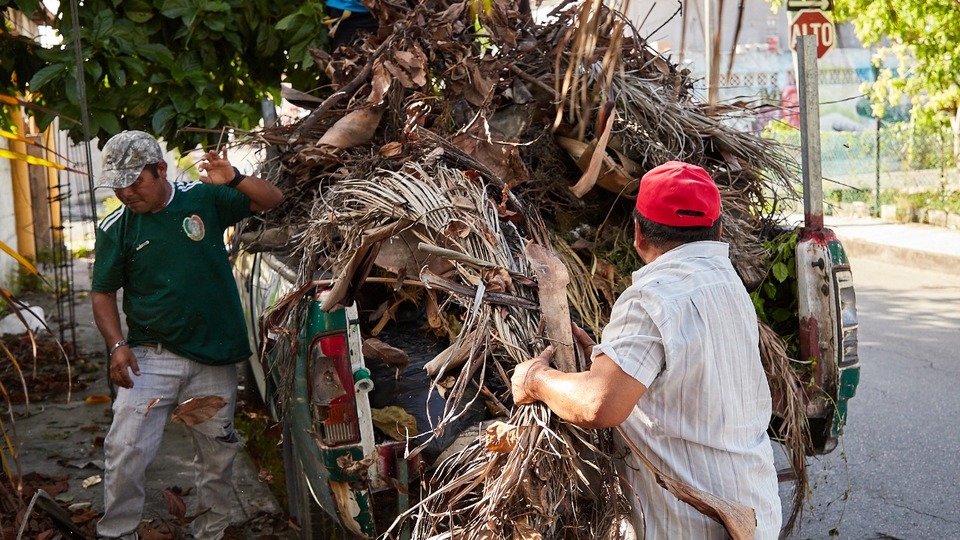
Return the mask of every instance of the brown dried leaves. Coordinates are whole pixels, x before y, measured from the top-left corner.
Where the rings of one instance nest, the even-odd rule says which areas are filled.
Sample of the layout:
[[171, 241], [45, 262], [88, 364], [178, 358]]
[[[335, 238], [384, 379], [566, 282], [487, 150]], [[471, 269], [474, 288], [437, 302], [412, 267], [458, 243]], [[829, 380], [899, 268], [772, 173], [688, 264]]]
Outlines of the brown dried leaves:
[[180, 404], [174, 411], [171, 421], [175, 423], [182, 423], [188, 426], [193, 426], [206, 421], [213, 417], [220, 409], [227, 405], [227, 401], [220, 396], [212, 395], [202, 397], [189, 399]]

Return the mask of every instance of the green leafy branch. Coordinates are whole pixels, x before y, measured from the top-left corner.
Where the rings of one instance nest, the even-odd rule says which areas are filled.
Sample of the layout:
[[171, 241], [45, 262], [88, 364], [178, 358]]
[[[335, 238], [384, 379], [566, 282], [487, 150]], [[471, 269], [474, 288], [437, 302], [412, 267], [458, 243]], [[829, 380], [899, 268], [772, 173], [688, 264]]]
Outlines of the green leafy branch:
[[798, 345], [792, 337], [796, 335], [798, 327], [798, 315], [796, 253], [796, 248], [799, 238], [799, 231], [793, 230], [781, 234], [763, 243], [770, 256], [770, 265], [767, 273], [757, 288], [750, 293], [758, 318], [776, 331], [787, 343], [789, 352], [794, 353]]

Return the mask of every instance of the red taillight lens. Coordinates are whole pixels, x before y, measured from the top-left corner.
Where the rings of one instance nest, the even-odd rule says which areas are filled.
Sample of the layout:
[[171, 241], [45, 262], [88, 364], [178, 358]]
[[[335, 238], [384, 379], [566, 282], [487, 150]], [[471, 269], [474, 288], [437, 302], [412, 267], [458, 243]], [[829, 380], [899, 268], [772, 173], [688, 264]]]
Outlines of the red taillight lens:
[[357, 417], [353, 376], [348, 355], [346, 335], [332, 335], [315, 339], [311, 345], [310, 366], [311, 393], [310, 397], [311, 409], [317, 433], [323, 443], [332, 446], [357, 442], [359, 438], [359, 426]]

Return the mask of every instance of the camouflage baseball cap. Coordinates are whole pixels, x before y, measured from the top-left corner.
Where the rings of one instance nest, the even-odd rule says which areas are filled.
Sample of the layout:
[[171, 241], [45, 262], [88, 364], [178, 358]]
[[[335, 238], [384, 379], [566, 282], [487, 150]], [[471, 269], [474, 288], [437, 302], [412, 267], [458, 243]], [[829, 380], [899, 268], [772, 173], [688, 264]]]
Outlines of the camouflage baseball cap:
[[163, 160], [163, 155], [158, 142], [154, 137], [142, 131], [131, 130], [122, 132], [110, 138], [103, 148], [102, 155], [102, 172], [96, 187], [106, 187], [117, 189], [128, 187], [135, 182], [145, 166], [158, 163]]

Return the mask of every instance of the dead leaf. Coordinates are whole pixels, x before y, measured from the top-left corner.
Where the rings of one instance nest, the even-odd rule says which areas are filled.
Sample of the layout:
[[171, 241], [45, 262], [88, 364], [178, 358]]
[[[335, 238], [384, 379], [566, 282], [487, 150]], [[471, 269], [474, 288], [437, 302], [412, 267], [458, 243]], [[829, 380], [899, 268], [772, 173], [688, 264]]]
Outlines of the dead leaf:
[[409, 75], [413, 83], [420, 87], [424, 86], [427, 82], [423, 59], [418, 55], [413, 52], [407, 51], [395, 51], [394, 58], [400, 68], [404, 69]]
[[388, 60], [384, 60], [383, 63], [384, 68], [405, 88], [410, 89], [416, 89], [418, 87], [407, 73], [395, 63]]
[[542, 540], [541, 534], [531, 526], [520, 521], [514, 521], [515, 530], [514, 528], [513, 540]]
[[693, 507], [705, 516], [724, 525], [728, 533], [733, 540], [745, 540], [754, 538], [757, 523], [755, 510], [748, 506], [728, 500], [714, 494], [700, 490], [680, 480], [675, 479], [665, 474], [652, 464], [628, 436], [622, 427], [618, 426], [616, 430], [633, 453], [646, 467], [654, 476], [658, 484], [680, 500], [685, 502]]
[[371, 83], [371, 90], [366, 102], [373, 105], [381, 105], [385, 96], [391, 87], [393, 79], [381, 62], [376, 62], [372, 68]]
[[372, 423], [386, 435], [397, 441], [405, 441], [408, 435], [412, 437], [417, 435], [417, 431], [416, 418], [399, 406], [389, 406], [381, 409], [371, 408]]
[[[90, 509], [81, 513], [76, 513], [71, 519], [76, 525], [82, 525], [100, 517], [101, 514], [95, 509]], [[87, 502], [85, 503], [77, 503], [69, 507], [70, 510], [76, 512], [80, 512], [85, 509], [90, 507], [91, 503]]]
[[465, 133], [453, 137], [452, 142], [459, 148], [480, 162], [486, 164], [495, 175], [512, 185], [517, 185], [529, 181], [529, 172], [520, 155], [518, 147], [514, 145], [494, 143], [483, 140], [473, 133]]
[[508, 271], [500, 266], [499, 267], [481, 270], [482, 278], [486, 285], [486, 291], [491, 292], [513, 294], [513, 281]]
[[[170, 520], [157, 519], [150, 522], [142, 522], [138, 530], [140, 540], [174, 540], [181, 536], [180, 530], [180, 526]], [[173, 528], [176, 528], [177, 532], [173, 533]]]
[[181, 520], [185, 518], [186, 512], [186, 506], [182, 498], [179, 494], [173, 492], [168, 489], [162, 489], [161, 492], [167, 506], [167, 511], [175, 517]]
[[155, 398], [149, 403], [144, 412], [144, 416], [147, 416], [153, 407], [160, 402], [161, 398], [157, 397], [159, 398]]
[[593, 275], [593, 281], [594, 285], [601, 293], [606, 301], [611, 305], [615, 302], [617, 296], [615, 279], [616, 273], [616, 269], [614, 265], [607, 260], [597, 258], [596, 265]]
[[471, 231], [470, 225], [461, 220], [453, 219], [448, 223], [446, 228], [443, 233], [447, 238], [458, 238], [462, 239], [468, 237]]
[[324, 133], [317, 144], [330, 146], [341, 149], [347, 149], [366, 144], [373, 138], [384, 112], [383, 108], [366, 108], [354, 111], [342, 117]]
[[485, 428], [485, 448], [489, 451], [500, 453], [507, 453], [511, 451], [516, 447], [521, 428], [501, 421], [496, 421]]
[[364, 357], [380, 361], [389, 366], [401, 371], [409, 365], [410, 361], [407, 353], [376, 338], [367, 338], [362, 345], [362, 353]]
[[86, 489], [102, 482], [102, 478], [98, 475], [94, 475], [83, 480], [81, 484], [84, 489]]
[[91, 395], [84, 400], [85, 403], [90, 404], [102, 404], [111, 403], [112, 399], [106, 395]]
[[468, 102], [476, 106], [480, 106], [484, 105], [491, 94], [494, 86], [494, 81], [485, 75], [478, 65], [473, 65], [470, 74], [471, 85], [466, 86], [464, 96]]
[[395, 157], [401, 155], [403, 151], [403, 147], [402, 143], [398, 142], [391, 142], [384, 145], [380, 148], [379, 152], [382, 157], [389, 158]]
[[172, 416], [171, 421], [175, 423], [182, 423], [188, 426], [193, 426], [206, 421], [213, 417], [218, 411], [224, 407], [228, 402], [221, 397], [213, 395], [189, 399], [180, 404], [174, 411]]

